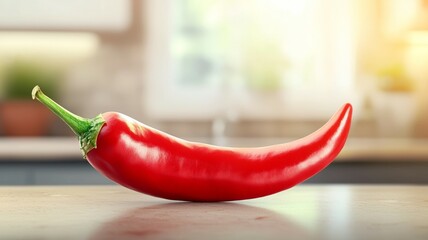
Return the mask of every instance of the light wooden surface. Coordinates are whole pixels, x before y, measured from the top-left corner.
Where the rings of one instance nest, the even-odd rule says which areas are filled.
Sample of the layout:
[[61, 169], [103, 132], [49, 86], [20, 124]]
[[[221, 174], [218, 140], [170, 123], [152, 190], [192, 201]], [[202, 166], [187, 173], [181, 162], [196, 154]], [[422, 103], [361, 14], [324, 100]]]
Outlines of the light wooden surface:
[[0, 187], [0, 239], [89, 239], [93, 240], [124, 239], [266, 239], [423, 239], [428, 239], [428, 186], [391, 186], [302, 185], [268, 197], [244, 201], [217, 203], [195, 203], [168, 201], [148, 196], [128, 190], [119, 186], [96, 186], [84, 187], [80, 186], [30, 187]]

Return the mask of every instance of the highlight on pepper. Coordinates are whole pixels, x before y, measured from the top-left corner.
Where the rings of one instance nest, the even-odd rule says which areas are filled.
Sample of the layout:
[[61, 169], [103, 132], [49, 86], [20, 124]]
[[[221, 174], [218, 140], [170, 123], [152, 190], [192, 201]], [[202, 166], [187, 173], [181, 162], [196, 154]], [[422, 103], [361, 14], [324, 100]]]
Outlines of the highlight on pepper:
[[348, 103], [344, 104], [331, 118], [326, 124], [312, 134], [291, 142], [269, 146], [263, 146], [255, 148], [239, 148], [223, 147], [183, 140], [148, 126], [126, 115], [116, 112], [108, 112], [100, 114], [93, 118], [84, 118], [74, 114], [64, 108], [44, 94], [39, 86], [35, 86], [32, 92], [33, 99], [37, 99], [65, 122], [78, 137], [83, 156], [99, 172], [120, 185], [139, 192], [157, 197], [174, 200], [208, 202], [241, 200], [261, 197], [273, 194], [290, 188], [304, 181], [318, 173], [330, 164], [340, 152], [345, 144], [351, 126], [352, 116], [352, 106]]

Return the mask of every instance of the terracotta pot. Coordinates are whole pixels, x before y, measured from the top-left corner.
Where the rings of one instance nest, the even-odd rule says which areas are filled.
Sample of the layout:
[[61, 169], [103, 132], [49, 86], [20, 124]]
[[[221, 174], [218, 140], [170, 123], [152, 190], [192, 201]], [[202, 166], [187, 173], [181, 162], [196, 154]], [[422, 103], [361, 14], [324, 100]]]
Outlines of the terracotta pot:
[[46, 135], [51, 125], [55, 118], [51, 112], [45, 107], [41, 104], [35, 101], [29, 100], [14, 100], [12, 101], [5, 101], [0, 103], [0, 124], [2, 125], [2, 129], [5, 135], [10, 136], [37, 136]]

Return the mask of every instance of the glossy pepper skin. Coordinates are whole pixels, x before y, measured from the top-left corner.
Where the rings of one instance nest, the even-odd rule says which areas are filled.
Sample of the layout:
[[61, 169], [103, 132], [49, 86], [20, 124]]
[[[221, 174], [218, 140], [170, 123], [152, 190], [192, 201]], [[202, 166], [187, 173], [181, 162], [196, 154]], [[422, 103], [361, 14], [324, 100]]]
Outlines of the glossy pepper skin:
[[207, 202], [241, 200], [262, 197], [290, 188], [314, 175], [323, 169], [334, 160], [341, 150], [345, 143], [349, 132], [352, 118], [352, 108], [351, 104], [345, 104], [325, 125], [315, 132], [301, 139], [287, 143], [257, 148], [235, 148], [221, 147], [187, 141], [177, 138], [145, 125], [125, 115], [114, 112], [109, 112], [102, 114], [103, 121], [96, 134], [96, 146], [87, 151], [87, 159], [94, 168], [112, 180], [130, 189], [157, 197], [175, 200], [196, 201]]

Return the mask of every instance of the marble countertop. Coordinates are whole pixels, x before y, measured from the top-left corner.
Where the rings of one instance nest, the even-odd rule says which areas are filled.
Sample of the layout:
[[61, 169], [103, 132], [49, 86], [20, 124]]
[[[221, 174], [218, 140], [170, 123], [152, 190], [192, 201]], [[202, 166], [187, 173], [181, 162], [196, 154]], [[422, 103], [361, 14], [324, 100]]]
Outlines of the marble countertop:
[[[369, 160], [384, 161], [428, 161], [428, 139], [391, 139], [357, 138], [350, 138], [336, 161], [365, 161]], [[21, 160], [29, 161], [33, 160], [40, 161], [82, 160], [80, 151], [78, 141], [75, 137], [46, 137], [44, 138], [0, 138], [0, 161]], [[236, 147], [256, 147], [282, 143], [291, 141], [293, 139], [275, 138], [242, 138], [220, 139], [192, 138], [187, 140], [208, 143], [218, 145]]]
[[170, 201], [152, 197], [129, 190], [120, 186], [74, 186], [0, 187], [0, 239], [84, 239], [99, 240], [120, 239], [124, 240], [133, 239], [265, 239], [350, 239], [428, 239], [428, 186], [384, 185], [301, 185], [271, 196], [246, 201], [211, 203], [194, 203]]

